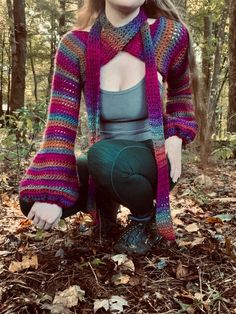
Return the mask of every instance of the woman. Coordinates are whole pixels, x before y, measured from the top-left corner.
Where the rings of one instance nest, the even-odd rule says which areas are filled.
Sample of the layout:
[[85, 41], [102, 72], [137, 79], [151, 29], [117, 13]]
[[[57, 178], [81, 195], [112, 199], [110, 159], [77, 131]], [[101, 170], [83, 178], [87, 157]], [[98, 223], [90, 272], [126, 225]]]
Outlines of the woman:
[[[95, 220], [99, 217], [101, 221], [112, 226], [116, 219], [117, 210], [121, 204], [129, 208], [131, 212], [128, 225], [114, 247], [119, 252], [126, 252], [130, 254], [145, 254], [160, 238], [175, 240], [169, 205], [169, 192], [176, 183], [181, 174], [181, 146], [193, 141], [198, 129], [194, 113], [194, 103], [197, 99], [197, 83], [196, 68], [189, 33], [170, 0], [87, 0], [78, 15], [79, 25], [63, 36], [57, 49], [47, 123], [39, 152], [35, 156], [20, 183], [20, 203], [22, 211], [40, 228], [50, 229], [62, 218], [69, 216], [80, 210], [90, 212]], [[74, 147], [78, 123], [81, 92], [84, 93], [87, 112], [90, 143], [87, 154], [78, 160], [75, 159]], [[166, 112], [163, 108], [163, 99], [164, 83], [168, 84], [167, 93]]]

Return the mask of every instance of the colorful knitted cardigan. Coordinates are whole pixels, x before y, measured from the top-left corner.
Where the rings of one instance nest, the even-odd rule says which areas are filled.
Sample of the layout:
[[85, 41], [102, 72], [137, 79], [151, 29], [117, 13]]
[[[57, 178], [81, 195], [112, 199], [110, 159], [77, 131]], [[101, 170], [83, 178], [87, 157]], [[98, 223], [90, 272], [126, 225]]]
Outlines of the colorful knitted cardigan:
[[[100, 112], [100, 67], [107, 63], [121, 51], [125, 51], [145, 62], [145, 88], [146, 100], [157, 168], [157, 172], [156, 211], [157, 232], [166, 239], [171, 240], [175, 239], [170, 210], [169, 199], [169, 174], [167, 158], [165, 151], [165, 139], [175, 135], [181, 138], [184, 144], [191, 142], [197, 133], [197, 124], [195, 118], [190, 81], [188, 58], [189, 35], [187, 30], [182, 23], [169, 19], [163, 16], [158, 17], [153, 24], [149, 25], [145, 11], [141, 7], [138, 15], [122, 27], [114, 27], [108, 20], [104, 12], [98, 16], [89, 32], [74, 29], [66, 33], [60, 41], [55, 58], [50, 101], [47, 122], [40, 149], [33, 159], [20, 183], [19, 189], [20, 197], [24, 200], [32, 203], [36, 201], [54, 203], [66, 209], [74, 204], [79, 196], [79, 181], [74, 150], [76, 136], [79, 120], [81, 94], [83, 90], [87, 110], [90, 146], [100, 140], [99, 122]], [[90, 175], [87, 209], [94, 215], [97, 211], [95, 201], [95, 185]], [[161, 74], [168, 85], [166, 109], [164, 111], [157, 74], [158, 70]]]

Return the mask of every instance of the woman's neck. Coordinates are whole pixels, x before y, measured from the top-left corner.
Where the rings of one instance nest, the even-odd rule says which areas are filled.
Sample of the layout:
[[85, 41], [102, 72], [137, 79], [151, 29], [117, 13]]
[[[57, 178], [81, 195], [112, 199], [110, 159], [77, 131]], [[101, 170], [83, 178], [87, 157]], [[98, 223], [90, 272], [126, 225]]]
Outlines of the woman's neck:
[[105, 8], [105, 13], [107, 18], [111, 24], [115, 27], [119, 27], [124, 25], [128, 23], [132, 20], [139, 14], [140, 8], [140, 7], [137, 8], [130, 12], [127, 12], [115, 9], [107, 0]]

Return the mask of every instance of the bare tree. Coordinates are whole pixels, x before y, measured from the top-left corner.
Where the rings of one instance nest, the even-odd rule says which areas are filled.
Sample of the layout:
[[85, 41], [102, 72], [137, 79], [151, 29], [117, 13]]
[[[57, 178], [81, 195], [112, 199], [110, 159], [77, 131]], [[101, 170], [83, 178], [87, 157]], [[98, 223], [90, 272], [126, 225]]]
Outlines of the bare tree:
[[3, 68], [4, 60], [4, 53], [6, 41], [6, 33], [4, 29], [1, 35], [1, 45], [0, 64], [0, 116], [2, 116], [3, 112], [3, 82], [3, 78], [4, 66]]
[[230, 7], [230, 20], [229, 41], [229, 103], [228, 124], [228, 131], [232, 132], [236, 132], [236, 2], [235, 0], [231, 0]]
[[59, 23], [59, 33], [61, 37], [65, 32], [66, 30], [65, 31], [66, 23], [66, 4], [67, 0], [59, 0], [61, 13], [60, 12]]
[[10, 112], [11, 112], [19, 108], [23, 107], [24, 103], [25, 81], [25, 75], [26, 53], [26, 36], [27, 38], [25, 15], [25, 0], [13, 0], [13, 6], [11, 0], [7, 0], [8, 11], [10, 20], [12, 21], [11, 38], [11, 52], [12, 56], [11, 79], [11, 84], [9, 104], [9, 108]]

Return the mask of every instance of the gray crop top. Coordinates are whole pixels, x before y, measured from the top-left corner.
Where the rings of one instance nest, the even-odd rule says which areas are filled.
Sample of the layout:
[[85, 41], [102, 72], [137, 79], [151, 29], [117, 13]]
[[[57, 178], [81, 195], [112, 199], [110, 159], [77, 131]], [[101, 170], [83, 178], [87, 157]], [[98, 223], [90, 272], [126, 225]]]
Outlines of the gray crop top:
[[100, 129], [101, 139], [125, 139], [139, 141], [147, 140], [152, 138], [149, 124], [145, 98], [145, 77], [135, 85], [130, 88], [120, 91], [109, 91], [100, 89], [101, 95], [100, 125]]

